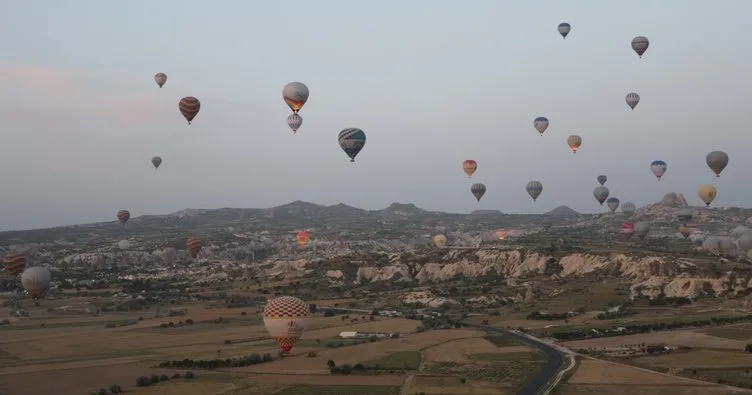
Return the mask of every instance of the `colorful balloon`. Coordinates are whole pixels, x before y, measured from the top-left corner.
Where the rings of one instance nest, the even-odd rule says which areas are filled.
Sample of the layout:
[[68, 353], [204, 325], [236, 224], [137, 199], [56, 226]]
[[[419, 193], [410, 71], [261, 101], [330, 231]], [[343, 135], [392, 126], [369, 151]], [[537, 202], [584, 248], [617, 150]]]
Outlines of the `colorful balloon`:
[[301, 127], [303, 122], [303, 118], [297, 113], [293, 113], [287, 117], [287, 123], [294, 133], [295, 135], [297, 130]]
[[597, 175], [597, 180], [602, 187], [607, 181], [607, 176], [605, 175], [599, 175], [598, 177]]
[[640, 101], [640, 97], [637, 93], [633, 92], [629, 92], [625, 97], [625, 100], [628, 106], [633, 110], [639, 102]]
[[28, 294], [36, 300], [44, 295], [50, 287], [51, 281], [51, 274], [46, 268], [36, 266], [38, 267], [31, 267], [25, 270], [21, 275], [21, 283]]
[[283, 89], [283, 98], [284, 100], [291, 110], [295, 113], [299, 112], [304, 105], [307, 101], [309, 96], [309, 91], [308, 87], [304, 84], [300, 82], [289, 82]]
[[161, 165], [162, 161], [161, 157], [156, 156], [151, 159], [152, 166], [153, 165], [157, 170], [160, 165]]
[[728, 164], [729, 160], [728, 156], [725, 152], [721, 151], [713, 151], [708, 153], [706, 157], [706, 162], [708, 166], [715, 173], [717, 177], [720, 177], [720, 173], [725, 169]]
[[620, 232], [628, 239], [630, 239], [634, 233], [634, 225], [630, 222], [626, 222], [622, 224], [620, 228]]
[[157, 84], [161, 89], [166, 82], [167, 80], [167, 75], [164, 73], [163, 73], [160, 72], [155, 74], [154, 79]]
[[678, 230], [681, 235], [686, 239], [691, 235], [692, 231], [691, 229], [686, 226], [687, 225], [681, 224], [683, 225], [680, 225]]
[[650, 168], [651, 172], [658, 178], [659, 182], [667, 169], [667, 163], [661, 160], [656, 160], [651, 163]]
[[507, 233], [505, 230], [501, 229], [499, 231], [498, 229], [496, 233], [500, 241], [501, 240], [505, 240]]
[[301, 231], [297, 233], [296, 238], [296, 239], [300, 246], [305, 247], [309, 242], [310, 236], [309, 238], [309, 233], [306, 231]]
[[539, 133], [541, 135], [545, 132], [549, 125], [549, 120], [545, 117], [541, 116], [534, 119], [534, 127]]
[[625, 215], [629, 216], [633, 215], [636, 210], [636, 206], [634, 203], [630, 202], [624, 202], [621, 206], [621, 210]]
[[179, 103], [179, 110], [184, 117], [190, 126], [192, 121], [199, 112], [201, 106], [200, 102], [197, 98], [188, 96], [181, 99]]
[[582, 143], [582, 138], [578, 135], [570, 135], [567, 140], [567, 143], [574, 153], [576, 153], [580, 147]]
[[130, 212], [127, 210], [119, 210], [116, 216], [118, 220], [121, 224], [124, 224], [129, 220], [130, 216]]
[[188, 251], [192, 258], [196, 258], [202, 248], [202, 244], [200, 240], [198, 238], [191, 236], [190, 235], [187, 239], [186, 244], [186, 250]]
[[443, 234], [438, 234], [440, 235], [436, 235], [433, 240], [437, 248], [442, 248], [446, 245], [447, 239]]
[[282, 296], [268, 301], [263, 311], [263, 321], [266, 329], [270, 336], [274, 338], [280, 348], [284, 352], [289, 352], [295, 345], [307, 328], [309, 315], [309, 308], [308, 304], [298, 298], [290, 296]]
[[476, 183], [471, 186], [471, 192], [475, 197], [479, 203], [481, 198], [482, 198], [486, 191], [486, 187], [484, 184], [480, 183]]
[[650, 43], [647, 37], [641, 36], [636, 36], [631, 42], [631, 47], [638, 55], [641, 59], [642, 56], [648, 48]]
[[355, 162], [355, 158], [365, 145], [366, 141], [366, 136], [363, 130], [356, 128], [346, 128], [339, 133], [338, 138], [339, 145], [349, 158], [351, 162]]
[[465, 160], [463, 163], [463, 171], [467, 174], [469, 178], [475, 173], [478, 167], [477, 162], [474, 160]]
[[526, 186], [526, 190], [533, 200], [536, 201], [538, 197], [539, 197], [543, 190], [543, 188], [542, 184], [538, 181], [530, 181]]
[[612, 213], [616, 213], [615, 212], [619, 206], [620, 202], [619, 198], [613, 197], [612, 197], [607, 199], [606, 203], [608, 208], [610, 209]]
[[698, 190], [698, 195], [703, 202], [709, 207], [709, 206], [717, 195], [718, 191], [714, 186], [710, 185], [702, 185]]
[[608, 197], [610, 192], [607, 187], [602, 186], [598, 186], [600, 187], [596, 187], [593, 191], [593, 194], [595, 198], [599, 203], [601, 206], [605, 202]]
[[6, 255], [3, 259], [3, 265], [4, 271], [12, 277], [16, 277], [26, 269], [27, 261], [24, 254], [19, 252], [20, 253], [13, 253]]
[[571, 27], [569, 23], [563, 22], [558, 25], [558, 31], [561, 36], [565, 39], [570, 32], [571, 31]]

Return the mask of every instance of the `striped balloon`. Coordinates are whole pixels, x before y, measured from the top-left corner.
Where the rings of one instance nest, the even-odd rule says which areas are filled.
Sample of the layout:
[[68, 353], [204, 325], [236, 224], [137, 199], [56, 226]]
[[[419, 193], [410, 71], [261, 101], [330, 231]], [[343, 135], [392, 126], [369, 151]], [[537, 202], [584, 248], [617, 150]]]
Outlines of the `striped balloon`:
[[27, 262], [24, 253], [11, 253], [13, 254], [6, 255], [3, 259], [3, 265], [4, 271], [13, 277], [17, 276], [25, 270]]
[[190, 254], [192, 258], [196, 258], [198, 255], [202, 247], [201, 245], [201, 241], [197, 238], [195, 237], [189, 236], [186, 243], [186, 249]]
[[536, 201], [538, 197], [539, 197], [543, 190], [543, 184], [538, 181], [530, 181], [526, 186], [526, 190], [533, 200]]
[[130, 212], [127, 210], [122, 210], [118, 211], [116, 216], [118, 220], [121, 224], [124, 224], [129, 220], [130, 216]]
[[650, 43], [646, 37], [642, 36], [636, 36], [631, 42], [632, 49], [637, 53], [641, 59], [642, 56], [648, 48]]
[[478, 167], [477, 162], [474, 160], [465, 160], [463, 163], [463, 171], [470, 177], [475, 173]]
[[293, 113], [287, 117], [287, 123], [288, 125], [294, 133], [295, 135], [297, 130], [301, 127], [303, 122], [303, 118], [298, 114], [297, 113]]
[[634, 225], [630, 222], [626, 222], [622, 224], [620, 228], [620, 232], [628, 239], [630, 239], [634, 233]]
[[346, 128], [339, 133], [338, 138], [338, 143], [342, 149], [351, 160], [351, 162], [355, 162], [355, 158], [365, 145], [366, 141], [366, 136], [363, 130], [356, 128]]
[[188, 96], [181, 99], [179, 103], [179, 109], [182, 114], [187, 121], [190, 126], [192, 121], [199, 112], [200, 111], [201, 103], [197, 98]]
[[574, 153], [576, 153], [582, 144], [582, 138], [578, 135], [570, 135], [567, 140], [567, 143]]
[[660, 181], [662, 176], [664, 175], [667, 169], [667, 163], [661, 160], [656, 160], [651, 163], [650, 167], [651, 171], [658, 179]]
[[610, 192], [609, 189], [603, 186], [598, 186], [600, 187], [596, 187], [593, 191], [593, 194], [595, 198], [599, 203], [600, 205], [604, 205], [603, 204], [608, 197]]
[[545, 132], [549, 125], [549, 120], [545, 117], [541, 116], [534, 119], [534, 126], [535, 128], [539, 133], [541, 135]]
[[558, 31], [563, 38], [566, 39], [567, 35], [569, 34], [571, 30], [571, 26], [569, 23], [563, 22], [558, 25]]
[[486, 191], [486, 187], [484, 184], [480, 183], [476, 183], [471, 186], [471, 193], [474, 195], [478, 202], [479, 202], [481, 198], [482, 198]]
[[612, 197], [607, 199], [606, 203], [608, 207], [611, 211], [612, 213], [616, 211], [619, 207], [620, 201], [617, 197]]
[[155, 74], [154, 79], [157, 84], [161, 89], [166, 82], [167, 80], [167, 75], [164, 73], [163, 73], [160, 72]]
[[289, 82], [283, 89], [283, 99], [294, 113], [300, 112], [300, 110], [307, 101], [309, 96], [309, 90], [306, 85], [300, 82]]
[[162, 161], [161, 157], [156, 156], [151, 159], [151, 162], [155, 168], [156, 170], [161, 165]]
[[630, 202], [626, 202], [622, 204], [621, 205], [621, 210], [625, 215], [630, 216], [636, 211], [636, 206], [634, 203]]
[[635, 92], [630, 92], [625, 96], [625, 100], [629, 107], [633, 110], [640, 101], [640, 96]]

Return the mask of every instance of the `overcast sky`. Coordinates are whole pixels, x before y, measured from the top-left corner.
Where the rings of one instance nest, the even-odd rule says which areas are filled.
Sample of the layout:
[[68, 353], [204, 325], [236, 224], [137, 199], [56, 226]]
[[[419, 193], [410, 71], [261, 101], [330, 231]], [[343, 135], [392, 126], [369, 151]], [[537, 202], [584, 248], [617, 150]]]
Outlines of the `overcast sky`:
[[[658, 2], [445, 0], [319, 1], [178, 0], [80, 1], [25, 1], [7, 3], [0, 17], [0, 116], [0, 229], [12, 229], [113, 220], [118, 209], [129, 209], [133, 215], [163, 214], [186, 208], [268, 207], [298, 200], [378, 209], [397, 201], [435, 210], [463, 212], [491, 208], [511, 213], [541, 213], [563, 204], [582, 212], [606, 211], [591, 197], [597, 175], [606, 173], [612, 196], [641, 205], [658, 201], [666, 191], [684, 193], [691, 204], [700, 205], [696, 187], [711, 182], [720, 190], [714, 205], [752, 206], [749, 116], [752, 65], [748, 0]], [[290, 111], [280, 96], [284, 84], [301, 80], [310, 88], [311, 98], [302, 110], [304, 124], [295, 136], [285, 123]], [[369, 140], [353, 164], [337, 144], [337, 132], [346, 127], [362, 127]], [[705, 164], [705, 154], [720, 149], [731, 155], [730, 165], [718, 180]], [[176, 109], [180, 97], [198, 96], [203, 108], [190, 127]], [[631, 50], [630, 40], [640, 34], [652, 42], [642, 60]], [[545, 190], [535, 204], [525, 192], [525, 183], [540, 180]], [[664, 179], [658, 182], [648, 168], [656, 158], [669, 163]], [[533, 119], [542, 114], [550, 119], [550, 127], [542, 137], [532, 128]], [[572, 155], [565, 142], [570, 133], [583, 136], [582, 151]], [[470, 181], [461, 169], [463, 159], [477, 159], [480, 168]], [[471, 182], [485, 182], [488, 191], [479, 204], [470, 193]], [[640, 93], [641, 103], [631, 112], [623, 98], [630, 90]], [[564, 20], [573, 26], [566, 41], [557, 33], [557, 25]], [[157, 71], [169, 75], [163, 90], [158, 88], [152, 78]], [[149, 159], [157, 154], [165, 161], [157, 171]]]

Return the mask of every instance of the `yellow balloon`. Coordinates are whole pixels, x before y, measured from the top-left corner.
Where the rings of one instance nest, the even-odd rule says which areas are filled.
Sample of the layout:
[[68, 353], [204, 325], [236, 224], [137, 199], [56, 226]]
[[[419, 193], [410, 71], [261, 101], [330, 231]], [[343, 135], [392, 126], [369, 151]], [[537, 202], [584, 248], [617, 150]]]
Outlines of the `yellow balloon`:
[[444, 235], [440, 234], [434, 237], [434, 241], [435, 245], [439, 248], [443, 248], [445, 245], [447, 241], [447, 239]]
[[698, 195], [703, 202], [708, 206], [710, 205], [717, 195], [718, 191], [713, 185], [702, 185], [698, 190]]

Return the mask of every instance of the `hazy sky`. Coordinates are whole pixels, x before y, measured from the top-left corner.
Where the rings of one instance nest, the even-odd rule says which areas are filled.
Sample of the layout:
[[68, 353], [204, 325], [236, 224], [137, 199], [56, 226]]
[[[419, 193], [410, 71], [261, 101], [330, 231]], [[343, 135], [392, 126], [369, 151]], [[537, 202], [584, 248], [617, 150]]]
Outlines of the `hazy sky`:
[[[0, 229], [10, 229], [113, 220], [118, 209], [129, 209], [133, 215], [162, 214], [186, 208], [268, 207], [300, 199], [328, 205], [339, 202], [371, 210], [396, 202], [411, 202], [428, 209], [458, 212], [493, 208], [512, 213], [541, 213], [563, 204], [583, 212], [606, 211], [591, 197], [598, 173], [607, 175], [612, 196], [641, 205], [658, 201], [665, 192], [683, 192], [692, 205], [701, 205], [695, 191], [700, 184], [712, 183], [720, 190], [715, 205], [752, 206], [749, 121], [752, 43], [749, 38], [752, 4], [749, 0], [701, 1], [501, 1], [495, 0], [269, 1], [227, 0], [31, 1], [7, 2], [0, 18], [0, 113], [3, 119], [0, 140]], [[290, 112], [280, 97], [284, 84], [295, 80], [307, 83], [312, 95], [301, 112], [305, 123], [295, 136], [284, 121]], [[353, 164], [337, 145], [337, 133], [345, 127], [362, 127], [369, 140]], [[732, 159], [719, 180], [704, 164], [707, 151], [724, 149]], [[198, 96], [203, 108], [190, 127], [176, 109], [180, 97]], [[636, 34], [649, 37], [651, 44], [642, 60], [632, 51], [630, 41]], [[545, 190], [535, 204], [523, 189], [529, 180], [541, 180]], [[669, 163], [664, 179], [658, 182], [648, 168], [655, 158]], [[532, 127], [534, 117], [546, 115], [552, 124], [542, 138]], [[485, 182], [488, 191], [479, 205], [469, 192], [472, 182]], [[470, 181], [460, 167], [464, 159], [477, 159], [480, 168]], [[582, 135], [582, 149], [574, 156], [565, 143], [569, 134]], [[632, 90], [642, 97], [634, 112], [628, 109], [623, 97]], [[169, 79], [162, 90], [151, 79], [156, 72], [166, 72]], [[562, 20], [573, 25], [565, 41], [556, 30]], [[157, 154], [165, 160], [157, 172], [149, 162]]]

